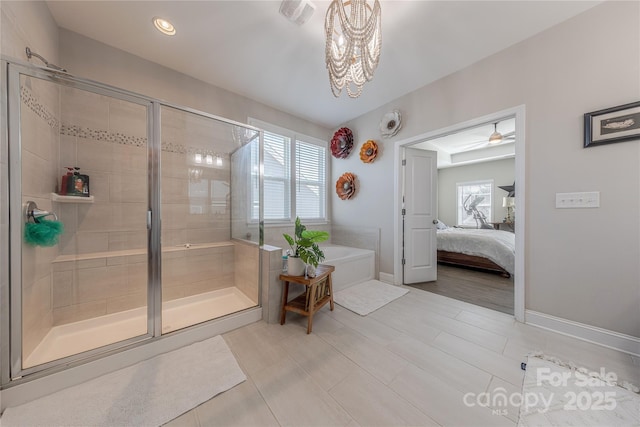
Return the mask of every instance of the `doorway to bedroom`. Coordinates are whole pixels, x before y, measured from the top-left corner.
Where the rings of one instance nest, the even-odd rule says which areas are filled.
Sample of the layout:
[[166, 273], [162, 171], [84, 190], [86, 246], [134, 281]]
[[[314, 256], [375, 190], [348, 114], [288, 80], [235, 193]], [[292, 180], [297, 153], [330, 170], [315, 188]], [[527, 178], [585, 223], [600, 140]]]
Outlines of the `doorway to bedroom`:
[[[520, 321], [524, 320], [524, 130], [524, 105], [475, 119], [400, 142], [396, 148], [396, 172], [399, 188], [398, 205], [400, 214], [396, 216], [396, 255], [398, 271], [402, 273], [396, 282], [513, 315]], [[430, 177], [416, 172], [411, 166], [415, 155], [422, 153], [430, 152], [437, 157], [437, 172]], [[425, 207], [422, 211], [412, 212], [412, 205]], [[416, 244], [414, 236], [425, 236], [423, 241]]]

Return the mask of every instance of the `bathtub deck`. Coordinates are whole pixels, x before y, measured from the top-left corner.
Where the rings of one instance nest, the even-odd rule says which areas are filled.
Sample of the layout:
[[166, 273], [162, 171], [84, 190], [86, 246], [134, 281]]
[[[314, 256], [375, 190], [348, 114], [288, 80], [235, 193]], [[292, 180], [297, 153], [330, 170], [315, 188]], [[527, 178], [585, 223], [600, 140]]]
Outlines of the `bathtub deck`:
[[[27, 368], [145, 334], [147, 330], [147, 306], [53, 327], [29, 356], [24, 360], [24, 367]], [[223, 289], [169, 301], [163, 304], [163, 334], [256, 306], [257, 304], [250, 299], [234, 286]]]

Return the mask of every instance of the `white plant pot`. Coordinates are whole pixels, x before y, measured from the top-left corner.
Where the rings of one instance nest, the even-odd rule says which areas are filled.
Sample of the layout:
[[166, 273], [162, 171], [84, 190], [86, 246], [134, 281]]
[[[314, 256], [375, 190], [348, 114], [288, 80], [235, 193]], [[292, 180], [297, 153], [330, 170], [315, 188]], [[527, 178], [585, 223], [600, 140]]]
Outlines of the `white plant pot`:
[[303, 276], [305, 273], [306, 264], [298, 257], [289, 256], [287, 260], [287, 274], [291, 276]]

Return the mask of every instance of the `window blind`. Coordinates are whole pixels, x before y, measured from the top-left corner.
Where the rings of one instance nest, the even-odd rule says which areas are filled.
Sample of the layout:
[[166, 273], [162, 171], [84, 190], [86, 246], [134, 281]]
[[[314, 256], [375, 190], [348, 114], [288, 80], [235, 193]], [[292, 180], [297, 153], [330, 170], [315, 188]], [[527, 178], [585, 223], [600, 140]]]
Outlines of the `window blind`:
[[296, 141], [296, 215], [304, 219], [325, 219], [326, 171], [326, 148], [313, 144], [302, 141]]
[[291, 189], [290, 185], [291, 157], [290, 151], [291, 145], [291, 138], [273, 133], [264, 131], [264, 219], [290, 219], [291, 203]]

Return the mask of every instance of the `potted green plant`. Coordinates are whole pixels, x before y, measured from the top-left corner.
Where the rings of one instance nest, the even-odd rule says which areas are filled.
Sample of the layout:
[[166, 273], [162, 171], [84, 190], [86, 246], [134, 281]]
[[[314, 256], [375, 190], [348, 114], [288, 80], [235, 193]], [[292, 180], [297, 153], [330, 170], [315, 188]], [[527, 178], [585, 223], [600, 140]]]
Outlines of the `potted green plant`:
[[289, 255], [287, 265], [289, 275], [296, 276], [305, 275], [306, 265], [313, 266], [313, 273], [321, 261], [324, 260], [324, 254], [318, 245], [318, 243], [328, 240], [330, 234], [325, 231], [320, 231], [308, 230], [301, 222], [298, 216], [295, 222], [295, 231], [293, 237], [288, 234], [284, 233], [283, 236], [290, 246], [292, 253]]

